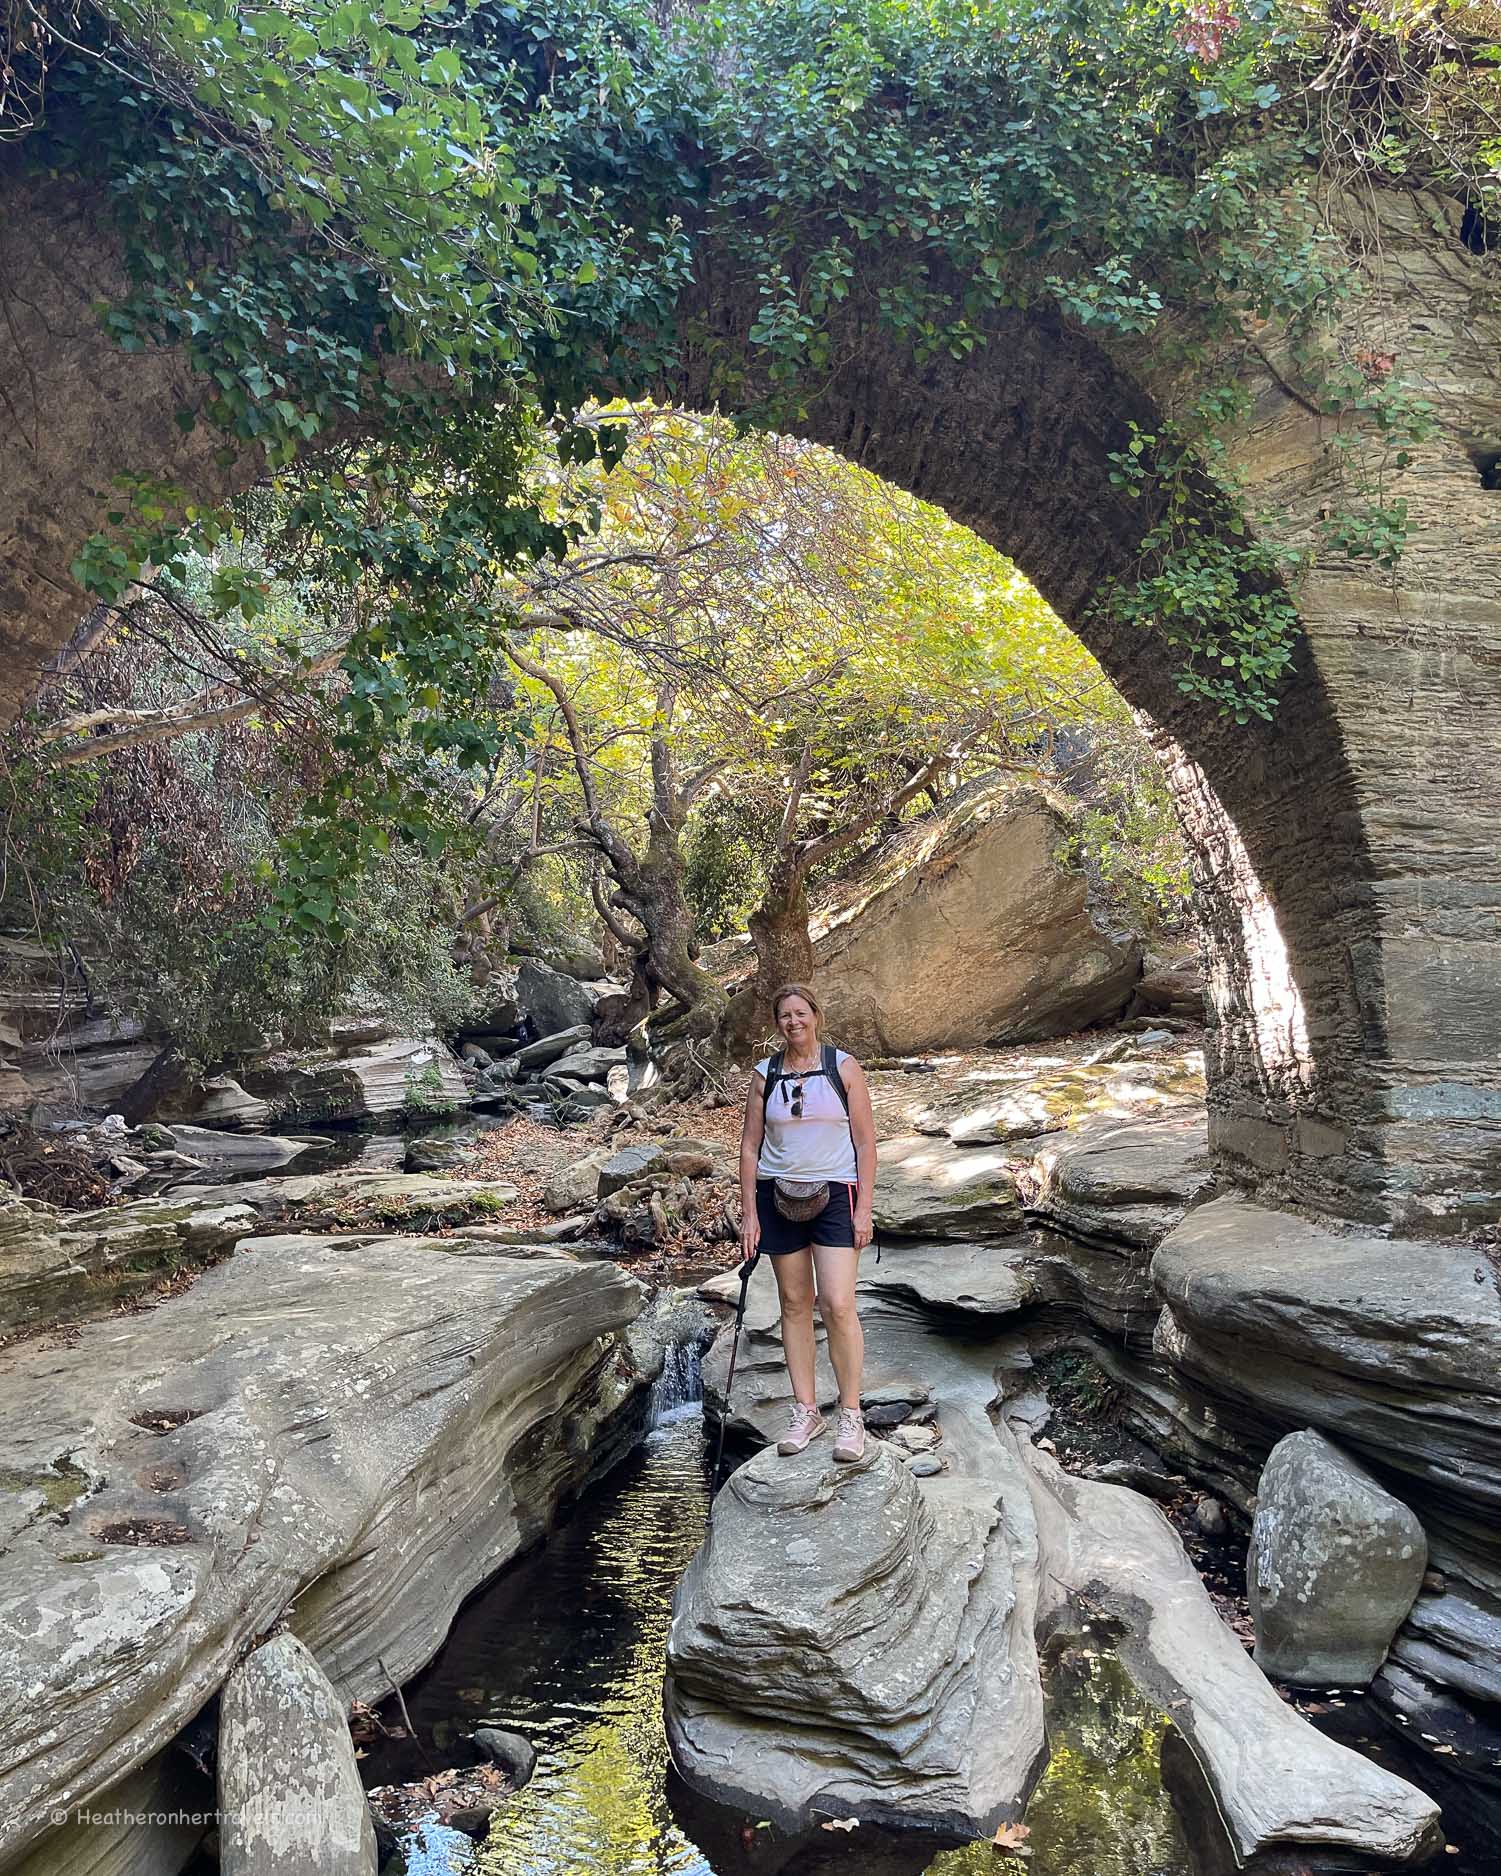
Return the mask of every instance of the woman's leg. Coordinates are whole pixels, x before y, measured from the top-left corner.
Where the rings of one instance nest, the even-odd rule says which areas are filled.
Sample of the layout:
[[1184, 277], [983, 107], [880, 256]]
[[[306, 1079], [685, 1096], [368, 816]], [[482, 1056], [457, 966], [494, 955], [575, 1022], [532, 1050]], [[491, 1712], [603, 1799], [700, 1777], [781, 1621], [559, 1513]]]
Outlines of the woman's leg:
[[855, 1304], [859, 1253], [851, 1247], [818, 1245], [813, 1248], [813, 1260], [816, 1265], [818, 1308], [827, 1332], [831, 1360], [839, 1383], [841, 1407], [860, 1408], [864, 1347], [863, 1331]]
[[786, 1362], [796, 1401], [807, 1405], [816, 1406], [813, 1258], [808, 1248], [799, 1251], [780, 1254], [770, 1258], [780, 1295], [782, 1338]]

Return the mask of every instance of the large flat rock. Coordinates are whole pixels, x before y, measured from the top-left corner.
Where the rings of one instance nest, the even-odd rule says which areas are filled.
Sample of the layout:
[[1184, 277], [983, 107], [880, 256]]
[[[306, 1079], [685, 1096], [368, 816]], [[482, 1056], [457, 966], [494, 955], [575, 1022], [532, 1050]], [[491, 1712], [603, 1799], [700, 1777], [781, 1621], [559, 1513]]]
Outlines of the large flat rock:
[[303, 1175], [292, 1174], [238, 1182], [231, 1188], [197, 1185], [177, 1187], [176, 1200], [206, 1202], [215, 1194], [230, 1196], [259, 1220], [320, 1225], [336, 1224], [350, 1227], [425, 1230], [442, 1225], [500, 1221], [519, 1196], [519, 1188], [505, 1181], [472, 1180], [429, 1173], [350, 1169]]
[[1209, 1160], [1207, 1122], [1200, 1110], [1116, 1126], [1098, 1124], [1048, 1140], [1032, 1154], [1029, 1174], [1022, 1180], [1029, 1210], [1074, 1238], [1136, 1250], [1153, 1247], [1215, 1188]]
[[642, 1291], [613, 1265], [447, 1256], [443, 1239], [288, 1236], [248, 1240], [186, 1293], [141, 1316], [86, 1327], [72, 1346], [14, 1349], [0, 1378], [0, 1869], [10, 1870], [46, 1831], [49, 1815], [104, 1790], [155, 1754], [222, 1683], [245, 1644], [287, 1616], [344, 1700], [373, 1697], [412, 1674], [439, 1646], [463, 1596], [543, 1531], [562, 1493], [581, 1479], [595, 1433], [635, 1384], [622, 1376], [614, 1337], [640, 1311]]
[[1016, 1233], [1023, 1223], [1014, 1170], [1005, 1150], [999, 1147], [960, 1147], [946, 1140], [914, 1135], [881, 1142], [873, 1211], [875, 1226], [881, 1234], [926, 1238], [992, 1239]]

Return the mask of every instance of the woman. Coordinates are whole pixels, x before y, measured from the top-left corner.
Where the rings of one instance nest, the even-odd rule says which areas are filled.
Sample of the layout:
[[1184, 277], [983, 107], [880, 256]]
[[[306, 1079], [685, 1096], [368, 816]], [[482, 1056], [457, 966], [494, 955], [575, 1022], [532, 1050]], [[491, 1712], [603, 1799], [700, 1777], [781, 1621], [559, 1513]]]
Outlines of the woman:
[[[807, 985], [788, 984], [773, 999], [773, 1015], [782, 1046], [778, 1055], [758, 1062], [748, 1091], [741, 1146], [742, 1260], [763, 1252], [770, 1256], [780, 1295], [783, 1345], [794, 1396], [787, 1429], [777, 1446], [780, 1455], [798, 1454], [827, 1429], [817, 1404], [813, 1312], [815, 1289], [841, 1397], [833, 1458], [846, 1463], [861, 1459], [866, 1444], [860, 1402], [864, 1339], [854, 1299], [859, 1253], [871, 1239], [876, 1150], [874, 1122], [867, 1079], [856, 1060], [839, 1050], [824, 1051], [819, 1034], [821, 1006]], [[812, 1217], [795, 1223], [776, 1208], [774, 1190], [777, 1179], [828, 1184], [828, 1202]]]

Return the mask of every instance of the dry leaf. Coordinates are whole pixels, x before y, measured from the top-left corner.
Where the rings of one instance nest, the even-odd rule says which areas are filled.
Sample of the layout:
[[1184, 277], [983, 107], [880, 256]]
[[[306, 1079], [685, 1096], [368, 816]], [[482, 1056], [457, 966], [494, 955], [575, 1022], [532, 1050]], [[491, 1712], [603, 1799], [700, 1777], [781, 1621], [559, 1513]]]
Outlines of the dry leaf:
[[1030, 1827], [1023, 1823], [1015, 1822], [1003, 1824], [998, 1828], [992, 1841], [994, 1847], [1006, 1854], [1024, 1857], [1032, 1855], [1030, 1849], [1025, 1847], [1026, 1839], [1031, 1835]]
[[826, 1831], [840, 1830], [848, 1832], [858, 1827], [859, 1820], [853, 1817], [842, 1819], [830, 1819], [822, 1822], [820, 1828]]

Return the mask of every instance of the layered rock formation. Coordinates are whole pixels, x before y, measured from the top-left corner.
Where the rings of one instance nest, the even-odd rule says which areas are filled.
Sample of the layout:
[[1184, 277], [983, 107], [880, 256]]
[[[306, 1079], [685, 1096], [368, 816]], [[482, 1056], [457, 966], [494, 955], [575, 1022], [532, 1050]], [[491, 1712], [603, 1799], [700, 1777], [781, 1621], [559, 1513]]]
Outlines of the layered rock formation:
[[[371, 1237], [253, 1239], [184, 1294], [143, 1315], [85, 1328], [70, 1348], [27, 1345], [10, 1353], [0, 1384], [4, 1591], [0, 1611], [0, 1870], [84, 1870], [111, 1845], [110, 1832], [73, 1825], [48, 1837], [48, 1818], [144, 1769], [223, 1681], [246, 1642], [286, 1615], [344, 1700], [379, 1696], [432, 1655], [466, 1592], [544, 1531], [559, 1499], [599, 1458], [599, 1432], [638, 1385], [612, 1340], [640, 1309], [640, 1288], [614, 1267], [447, 1253], [452, 1241]], [[175, 1869], [173, 1838], [113, 1842], [111, 1868]]]
[[75, 959], [60, 959], [56, 950], [12, 935], [0, 935], [0, 1113], [25, 1111], [38, 1104], [59, 1109], [109, 1108], [139, 1079], [159, 1052], [161, 1041], [148, 1035], [142, 1022], [105, 1006], [94, 994], [88, 976]]
[[937, 1513], [891, 1447], [873, 1445], [862, 1465], [839, 1469], [817, 1448], [788, 1463], [769, 1449], [739, 1469], [717, 1500], [708, 1539], [685, 1576], [676, 1600], [668, 1652], [667, 1726], [677, 1765], [699, 1788], [796, 1831], [819, 1818], [858, 1817], [976, 1834], [1018, 1816], [1046, 1757], [1041, 1695], [1030, 1633], [1033, 1585], [1016, 1585], [995, 1476], [955, 1485]]
[[440, 1112], [467, 1103], [469, 1089], [453, 1053], [436, 1037], [393, 1034], [378, 1021], [371, 1025], [379, 1034], [355, 1033], [319, 1049], [302, 1050], [285, 1057], [270, 1057], [245, 1067], [242, 1078], [248, 1092], [267, 1103], [280, 1126], [311, 1126], [340, 1123], [407, 1113]]
[[[674, 1610], [666, 1712], [677, 1764], [697, 1786], [796, 1828], [831, 1817], [941, 1821], [972, 1835], [1018, 1813], [1039, 1768], [1035, 1637], [1088, 1624], [1111, 1634], [1134, 1678], [1171, 1717], [1207, 1788], [1233, 1862], [1284, 1851], [1308, 1869], [1345, 1867], [1351, 1855], [1394, 1865], [1422, 1861], [1437, 1844], [1437, 1806], [1410, 1785], [1318, 1734], [1277, 1696], [1223, 1623], [1162, 1512], [1133, 1490], [1071, 1478], [1032, 1442], [1048, 1409], [1033, 1387], [1025, 1336], [1010, 1331], [1017, 1304], [994, 1295], [990, 1338], [977, 1336], [979, 1310], [957, 1335], [948, 1297], [887, 1275], [884, 1265], [860, 1283], [867, 1348], [867, 1402], [932, 1417], [903, 1425], [852, 1474], [830, 1463], [825, 1442], [791, 1463], [764, 1451], [735, 1474], [717, 1502], [709, 1540], [685, 1579]], [[764, 1285], [751, 1299], [736, 1386], [735, 1423], [768, 1438], [787, 1405], [772, 1297]], [[724, 1336], [705, 1369], [710, 1406], [723, 1403]], [[833, 1380], [820, 1347], [820, 1399]]]
[[1105, 930], [1089, 910], [1086, 880], [1056, 860], [1067, 827], [1061, 813], [1036, 792], [989, 788], [970, 792], [898, 838], [854, 891], [824, 909], [814, 926], [818, 979], [835, 1035], [856, 1054], [901, 1054], [988, 1041], [1017, 1041], [1069, 1032], [1120, 1013], [1130, 999], [1141, 958], [1134, 940]]
[[158, 1284], [162, 1278], [207, 1263], [224, 1252], [256, 1222], [253, 1210], [234, 1193], [219, 1188], [196, 1195], [136, 1201], [130, 1204], [84, 1213], [63, 1212], [0, 1191], [0, 1336], [42, 1322], [96, 1316]]

